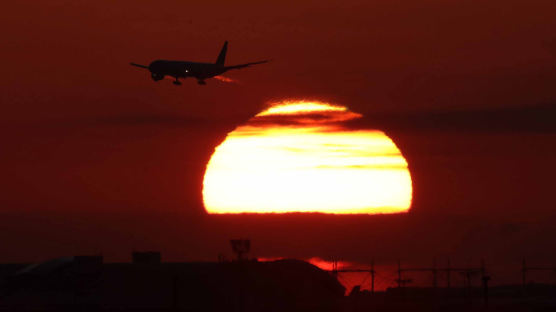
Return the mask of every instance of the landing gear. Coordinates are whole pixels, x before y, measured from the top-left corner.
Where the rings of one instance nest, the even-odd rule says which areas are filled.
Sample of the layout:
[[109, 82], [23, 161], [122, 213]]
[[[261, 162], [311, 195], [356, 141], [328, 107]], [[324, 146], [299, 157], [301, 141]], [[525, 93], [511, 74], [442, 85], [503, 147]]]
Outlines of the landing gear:
[[206, 82], [203, 80], [198, 80], [198, 84], [201, 85], [206, 85]]
[[177, 85], [181, 85], [181, 82], [176, 78], [174, 82], [173, 80], [173, 84], [179, 86]]

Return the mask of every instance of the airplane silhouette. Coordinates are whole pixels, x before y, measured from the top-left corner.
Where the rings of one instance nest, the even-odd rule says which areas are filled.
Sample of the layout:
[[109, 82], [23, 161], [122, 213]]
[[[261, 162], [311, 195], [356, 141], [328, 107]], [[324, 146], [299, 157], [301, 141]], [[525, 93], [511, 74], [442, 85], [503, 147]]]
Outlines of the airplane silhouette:
[[206, 63], [183, 61], [159, 60], [155, 60], [147, 66], [130, 62], [131, 65], [142, 68], [147, 69], [151, 72], [151, 76], [154, 81], [158, 81], [164, 79], [165, 76], [170, 76], [175, 78], [172, 84], [181, 85], [181, 82], [177, 79], [182, 78], [193, 77], [197, 79], [198, 84], [202, 85], [206, 84], [205, 79], [220, 75], [225, 72], [232, 69], [239, 69], [258, 64], [269, 62], [269, 60], [248, 63], [230, 66], [225, 66], [224, 64], [226, 56], [228, 41], [226, 41], [221, 50], [215, 63]]

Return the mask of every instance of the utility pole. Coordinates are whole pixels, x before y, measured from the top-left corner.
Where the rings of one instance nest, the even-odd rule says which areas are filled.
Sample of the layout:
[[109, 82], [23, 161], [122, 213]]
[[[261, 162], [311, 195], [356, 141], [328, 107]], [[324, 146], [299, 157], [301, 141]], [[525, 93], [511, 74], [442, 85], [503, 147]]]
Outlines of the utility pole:
[[353, 268], [338, 268], [338, 261], [336, 260], [332, 260], [332, 267], [329, 271], [332, 275], [336, 277], [340, 273], [367, 273], [371, 275], [371, 293], [374, 294], [375, 286], [375, 282], [376, 272], [374, 264], [374, 259], [372, 259], [370, 264], [370, 268], [363, 268], [359, 269]]
[[527, 278], [526, 274], [530, 271], [545, 271], [556, 272], [556, 268], [555, 267], [537, 266], [527, 266], [525, 259], [523, 259], [522, 266], [522, 286], [524, 291], [526, 290], [527, 284]]

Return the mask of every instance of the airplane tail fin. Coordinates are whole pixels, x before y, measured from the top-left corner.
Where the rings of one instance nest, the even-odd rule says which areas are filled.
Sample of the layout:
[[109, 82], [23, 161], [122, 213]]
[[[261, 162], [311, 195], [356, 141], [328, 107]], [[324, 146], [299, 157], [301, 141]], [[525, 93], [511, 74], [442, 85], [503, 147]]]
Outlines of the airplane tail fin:
[[227, 50], [228, 41], [225, 41], [225, 42], [219, 54], [215, 64], [219, 65], [224, 66]]

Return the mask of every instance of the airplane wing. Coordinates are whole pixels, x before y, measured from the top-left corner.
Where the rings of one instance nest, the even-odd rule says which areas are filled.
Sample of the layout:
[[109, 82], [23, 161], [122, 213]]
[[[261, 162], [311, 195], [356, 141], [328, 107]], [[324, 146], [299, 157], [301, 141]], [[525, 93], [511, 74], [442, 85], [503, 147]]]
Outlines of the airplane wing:
[[254, 62], [237, 65], [229, 66], [225, 66], [226, 70], [233, 69], [239, 69], [247, 67], [253, 65], [261, 64], [269, 62], [271, 60], [264, 60], [262, 61]]
[[142, 68], [148, 69], [148, 66], [143, 65], [139, 64], [138, 64], [131, 62], [130, 65]]

